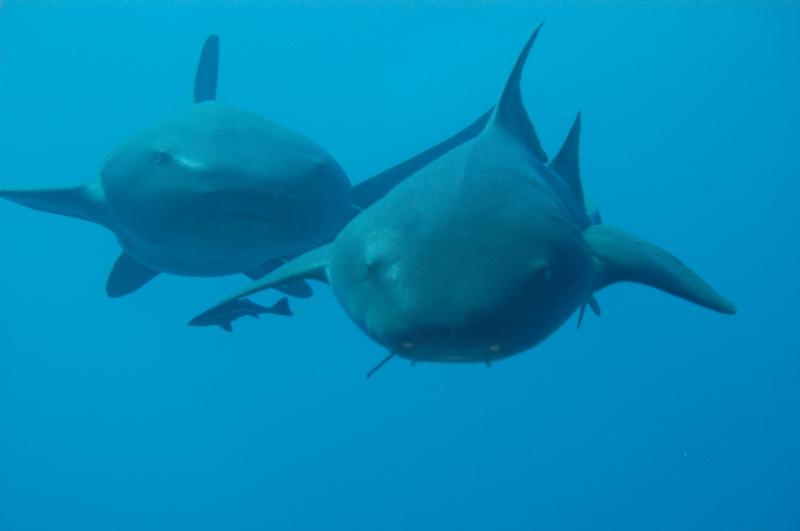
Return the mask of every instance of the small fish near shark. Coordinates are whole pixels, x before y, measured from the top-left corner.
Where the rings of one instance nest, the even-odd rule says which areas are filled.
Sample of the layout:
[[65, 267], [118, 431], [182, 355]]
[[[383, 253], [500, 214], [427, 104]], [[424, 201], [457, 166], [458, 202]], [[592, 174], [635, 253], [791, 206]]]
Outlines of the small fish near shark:
[[[140, 132], [114, 150], [102, 166], [98, 183], [58, 189], [18, 190], [0, 188], [0, 197], [33, 209], [86, 220], [113, 231], [123, 250], [113, 267], [105, 288], [110, 297], [120, 297], [134, 292], [161, 273], [203, 277], [243, 273], [256, 280], [284, 263], [287, 259], [331, 240], [341, 227], [411, 173], [479, 131], [486, 116], [444, 142], [353, 187], [339, 164], [315, 142], [258, 115], [216, 101], [219, 60], [219, 38], [213, 34], [205, 42], [196, 71], [193, 106]], [[300, 279], [286, 282], [276, 288], [296, 297], [310, 297], [313, 291]]]
[[605, 224], [585, 200], [579, 170], [580, 114], [556, 157], [550, 163], [524, 107], [520, 87], [521, 72], [541, 26], [535, 30], [520, 54], [498, 103], [478, 135], [437, 158], [400, 183], [353, 220], [329, 243], [289, 261], [251, 286], [222, 301], [222, 305], [292, 280], [315, 280], [327, 283], [350, 318], [370, 337], [390, 353], [368, 376], [396, 355], [416, 361], [488, 363], [522, 352], [545, 340], [575, 312], [588, 306], [600, 313], [593, 293], [618, 282], [635, 282], [648, 285], [717, 312], [733, 315], [737, 308], [671, 254], [620, 229]]
[[189, 326], [218, 326], [228, 332], [233, 332], [232, 322], [242, 317], [249, 316], [258, 319], [261, 314], [272, 314], [276, 315], [289, 316], [293, 315], [286, 297], [283, 297], [270, 307], [263, 306], [248, 299], [238, 299], [217, 307], [213, 308], [194, 318], [189, 322]]

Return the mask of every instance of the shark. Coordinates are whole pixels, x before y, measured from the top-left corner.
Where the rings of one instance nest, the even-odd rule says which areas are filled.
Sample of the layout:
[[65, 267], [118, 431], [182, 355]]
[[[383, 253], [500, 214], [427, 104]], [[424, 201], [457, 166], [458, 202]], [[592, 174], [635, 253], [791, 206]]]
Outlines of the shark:
[[[340, 165], [316, 143], [257, 114], [216, 101], [219, 60], [219, 36], [210, 35], [203, 46], [195, 76], [192, 106], [131, 136], [107, 156], [101, 168], [99, 181], [87, 185], [45, 190], [0, 190], [1, 197], [34, 209], [90, 221], [111, 230], [122, 248], [107, 281], [107, 295], [118, 298], [137, 290], [160, 273], [190, 276], [216, 276], [249, 272], [255, 277], [270, 266], [270, 262], [319, 244], [339, 228], [348, 215], [352, 187]], [[296, 282], [288, 291], [300, 296], [308, 290]]]
[[[51, 189], [16, 190], [0, 187], [0, 197], [36, 210], [93, 222], [113, 232], [122, 249], [107, 279], [106, 292], [111, 297], [121, 297], [134, 292], [162, 273], [185, 276], [208, 277], [243, 273], [256, 280], [291, 258], [332, 239], [343, 225], [415, 170], [474, 135], [488, 115], [443, 142], [353, 187], [343, 169], [324, 149], [310, 139], [254, 113], [217, 101], [220, 38], [213, 34], [206, 39], [196, 69], [192, 106], [135, 134], [112, 151], [103, 162], [98, 181], [85, 185]], [[278, 289], [296, 297], [310, 297], [313, 291], [302, 279], [284, 282]]]
[[584, 197], [579, 164], [580, 113], [559, 152], [549, 161], [522, 101], [520, 80], [528, 55], [541, 29], [541, 24], [526, 42], [497, 103], [477, 135], [434, 160], [392, 188], [387, 194], [345, 226], [331, 242], [299, 256], [222, 302], [226, 303], [293, 280], [315, 280], [329, 284], [336, 299], [354, 323], [389, 353], [368, 376], [396, 355], [415, 361], [490, 363], [531, 349], [556, 331], [577, 310], [582, 314], [587, 305], [599, 313], [595, 293], [620, 281], [645, 284], [722, 314], [734, 314], [737, 308], [682, 262], [663, 249], [602, 221], [597, 211]]

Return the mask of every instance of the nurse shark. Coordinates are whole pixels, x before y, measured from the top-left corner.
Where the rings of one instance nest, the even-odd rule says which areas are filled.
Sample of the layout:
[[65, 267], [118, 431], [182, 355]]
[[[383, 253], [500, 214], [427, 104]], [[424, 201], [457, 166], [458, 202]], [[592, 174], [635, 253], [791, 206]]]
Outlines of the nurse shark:
[[[189, 276], [217, 276], [242, 273], [257, 279], [292, 257], [330, 240], [346, 222], [419, 167], [475, 134], [489, 115], [449, 139], [353, 188], [339, 164], [314, 141], [251, 112], [216, 101], [219, 55], [219, 38], [212, 34], [204, 44], [196, 72], [193, 106], [136, 134], [113, 151], [102, 166], [99, 181], [83, 186], [37, 190], [0, 189], [0, 197], [34, 209], [82, 219], [104, 226], [114, 233], [123, 250], [113, 267], [105, 288], [110, 297], [120, 297], [135, 291], [161, 273]], [[311, 296], [311, 289], [301, 279], [284, 283], [278, 288], [294, 296]]]
[[527, 350], [547, 338], [575, 312], [589, 305], [599, 311], [593, 294], [611, 284], [628, 281], [646, 284], [718, 312], [732, 315], [737, 308], [671, 254], [620, 229], [602, 223], [597, 213], [588, 211], [581, 184], [578, 157], [580, 114], [556, 157], [549, 162], [521, 100], [520, 81], [522, 70], [541, 25], [527, 42], [492, 113], [479, 135], [446, 153], [400, 183], [350, 223], [337, 236], [334, 241], [294, 259], [225, 301], [234, 300], [291, 280], [310, 279], [327, 282], [349, 317], [370, 337], [390, 352], [377, 369], [395, 354], [415, 361], [462, 362], [490, 362]]

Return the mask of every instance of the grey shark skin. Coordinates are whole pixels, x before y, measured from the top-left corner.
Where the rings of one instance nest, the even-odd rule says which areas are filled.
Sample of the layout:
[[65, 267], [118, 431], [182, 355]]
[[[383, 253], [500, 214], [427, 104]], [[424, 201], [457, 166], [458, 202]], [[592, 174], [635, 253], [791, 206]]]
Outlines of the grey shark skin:
[[[84, 219], [113, 230], [123, 249], [106, 286], [109, 296], [122, 296], [135, 290], [161, 272], [189, 276], [214, 276], [256, 271], [266, 263], [303, 252], [330, 239], [351, 215], [351, 186], [347, 177], [335, 160], [314, 142], [263, 117], [216, 101], [219, 39], [212, 35], [205, 43], [196, 74], [193, 106], [139, 133], [113, 151], [102, 166], [99, 182], [85, 186], [48, 190], [0, 190], [1, 197], [38, 210]], [[273, 262], [267, 269], [283, 262]]]
[[242, 317], [249, 316], [258, 319], [261, 314], [272, 314], [286, 316], [291, 316], [292, 312], [289, 306], [288, 299], [283, 297], [270, 307], [266, 307], [258, 304], [248, 299], [244, 299], [232, 301], [226, 304], [212, 309], [192, 319], [188, 324], [191, 326], [218, 326], [228, 332], [233, 332], [232, 322]]
[[559, 328], [572, 313], [588, 304], [599, 313], [593, 293], [615, 282], [632, 281], [650, 285], [718, 312], [733, 314], [736, 308], [678, 260], [658, 247], [602, 223], [594, 208], [587, 213], [578, 167], [579, 116], [560, 152], [549, 164], [522, 103], [519, 85], [522, 68], [539, 31], [538, 27], [522, 52], [489, 121], [480, 135], [447, 153], [402, 182], [343, 229], [333, 241], [286, 264], [228, 300], [239, 298], [293, 279], [313, 279], [329, 282], [338, 301], [356, 324], [391, 353], [417, 361], [488, 362], [530, 349]]

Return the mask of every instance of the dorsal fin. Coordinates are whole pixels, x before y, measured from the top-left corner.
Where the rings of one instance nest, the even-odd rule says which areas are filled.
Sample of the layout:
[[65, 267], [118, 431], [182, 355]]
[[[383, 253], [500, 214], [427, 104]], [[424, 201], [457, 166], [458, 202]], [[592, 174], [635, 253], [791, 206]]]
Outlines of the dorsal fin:
[[293, 315], [287, 298], [284, 297], [279, 300], [270, 308], [270, 312], [275, 314], [289, 316]]
[[580, 177], [579, 154], [579, 141], [581, 126], [581, 114], [578, 113], [568, 134], [561, 148], [549, 165], [564, 181], [570, 188], [575, 195], [580, 204], [584, 206], [584, 196]]
[[219, 37], [216, 35], [210, 35], [206, 40], [201, 53], [197, 68], [194, 87], [194, 102], [197, 103], [216, 99], [216, 94], [218, 78], [219, 56]]
[[548, 158], [541, 145], [533, 125], [528, 116], [523, 104], [520, 87], [521, 74], [533, 43], [534, 43], [543, 24], [542, 22], [534, 31], [519, 56], [496, 107], [492, 119], [492, 123], [507, 130], [528, 146], [541, 161], [546, 162]]

